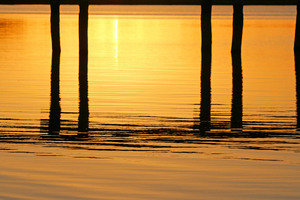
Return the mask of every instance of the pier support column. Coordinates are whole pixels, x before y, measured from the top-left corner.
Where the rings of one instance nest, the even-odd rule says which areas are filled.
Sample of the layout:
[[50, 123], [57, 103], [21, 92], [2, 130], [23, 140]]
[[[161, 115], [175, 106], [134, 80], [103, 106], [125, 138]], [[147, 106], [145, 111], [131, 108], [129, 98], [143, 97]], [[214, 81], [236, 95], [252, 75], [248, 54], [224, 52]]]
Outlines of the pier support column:
[[59, 0], [51, 0], [50, 4], [51, 12], [51, 20], [50, 18], [51, 25], [51, 29], [52, 47], [52, 51], [59, 52], [59, 54], [61, 50], [60, 43], [60, 18], [59, 14], [60, 10], [60, 5]]
[[297, 10], [296, 25], [295, 35], [294, 46], [294, 51], [296, 51], [300, 52], [300, 0], [298, 0], [297, 5]]
[[243, 25], [243, 0], [234, 0], [233, 7], [233, 28], [232, 45], [231, 52], [234, 53], [234, 52], [238, 53], [241, 52], [242, 41]]
[[49, 124], [48, 133], [51, 135], [58, 135], [60, 131], [61, 110], [60, 101], [60, 52], [54, 50], [52, 53], [51, 77], [51, 96], [50, 105]]
[[202, 52], [207, 52], [207, 51], [211, 52], [212, 38], [211, 21], [212, 5], [212, 1], [210, 0], [205, 0], [201, 6], [201, 25], [202, 43], [202, 47], [201, 45]]
[[297, 8], [296, 27], [295, 33], [294, 50], [294, 55], [295, 67], [296, 85], [296, 108], [297, 114], [296, 112], [297, 120], [297, 128], [299, 131], [300, 127], [300, 0], [298, 0], [297, 3]]
[[242, 130], [242, 118], [243, 112], [242, 99], [243, 79], [242, 75], [241, 56], [242, 39], [243, 27], [243, 0], [234, 0], [233, 5], [233, 27], [232, 46], [231, 50], [232, 58], [232, 97], [231, 120], [231, 129], [236, 130]]
[[88, 0], [80, 0], [79, 3], [80, 12], [79, 13], [79, 48], [80, 54], [86, 54], [87, 56], [88, 50], [88, 9], [89, 3], [88, 5]]
[[295, 68], [296, 84], [296, 111], [297, 121], [297, 129], [300, 130], [300, 53], [299, 51], [295, 51], [294, 54], [295, 64]]
[[88, 133], [89, 119], [88, 94], [88, 1], [86, 0], [80, 0], [80, 4], [79, 23], [79, 111], [78, 128], [78, 132], [81, 133]]
[[242, 130], [242, 126], [243, 106], [242, 100], [243, 84], [242, 68], [241, 59], [241, 53], [239, 52], [240, 53], [234, 52], [236, 53], [232, 53], [232, 77], [233, 75], [232, 84], [232, 98], [231, 119], [231, 129], [234, 130]]
[[59, 134], [60, 128], [61, 109], [60, 102], [60, 83], [59, 85], [60, 79], [60, 54], [61, 50], [60, 43], [60, 18], [59, 14], [60, 6], [59, 0], [51, 0], [50, 2], [51, 14], [51, 20], [50, 18], [51, 26], [52, 51], [51, 77], [51, 96], [50, 105], [49, 124], [48, 133], [54, 135], [55, 135]]
[[212, 5], [211, 0], [206, 0], [201, 6], [201, 25], [202, 41], [201, 52], [202, 56], [201, 67], [201, 92], [200, 115], [200, 133], [203, 134], [210, 130], [211, 124], [211, 68], [212, 40], [211, 21], [211, 17]]

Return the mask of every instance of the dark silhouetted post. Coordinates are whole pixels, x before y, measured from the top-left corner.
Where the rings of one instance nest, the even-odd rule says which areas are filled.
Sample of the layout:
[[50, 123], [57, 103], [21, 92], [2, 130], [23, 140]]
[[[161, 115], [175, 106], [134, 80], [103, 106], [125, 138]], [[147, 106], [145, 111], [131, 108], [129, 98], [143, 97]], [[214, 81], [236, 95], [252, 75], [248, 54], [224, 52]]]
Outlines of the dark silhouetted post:
[[55, 135], [59, 134], [60, 128], [61, 109], [60, 104], [60, 88], [59, 84], [60, 80], [60, 52], [56, 51], [53, 51], [52, 56], [51, 78], [51, 99], [50, 106], [49, 125], [49, 134]]
[[294, 46], [294, 51], [296, 51], [300, 52], [300, 23], [299, 25], [300, 21], [300, 0], [298, 0], [297, 5], [297, 10], [296, 25], [295, 37]]
[[297, 129], [300, 129], [300, 23], [300, 0], [298, 0], [297, 3], [297, 9], [296, 28], [295, 34], [294, 51], [295, 67], [296, 85], [296, 94], [297, 120]]
[[79, 112], [78, 129], [79, 133], [87, 133], [88, 131], [89, 119], [88, 96], [88, 4], [87, 0], [80, 0], [79, 26]]
[[200, 133], [204, 133], [210, 130], [211, 124], [211, 66], [212, 42], [211, 19], [211, 13], [212, 7], [211, 0], [208, 0], [203, 3], [201, 7], [201, 25], [202, 41], [202, 45], [201, 49], [202, 53], [201, 70], [201, 93], [200, 114]]
[[212, 39], [211, 22], [212, 3], [212, 1], [210, 0], [205, 0], [201, 6], [201, 25], [202, 43], [202, 53], [203, 51], [207, 51], [211, 52]]
[[[84, 74], [86, 70], [81, 70], [79, 76], [79, 112], [78, 131], [81, 132], [88, 132], [89, 120], [89, 116], [88, 97], [88, 83], [87, 74]], [[88, 60], [86, 55], [80, 55], [79, 68], [87, 68]]]
[[295, 51], [294, 54], [295, 58], [294, 56], [295, 62], [295, 68], [296, 84], [296, 99], [297, 121], [297, 129], [300, 129], [300, 53], [299, 51]]
[[51, 0], [50, 4], [51, 10], [51, 29], [52, 47], [52, 51], [59, 52], [60, 52], [61, 48], [60, 47], [60, 30], [59, 26], [60, 26], [59, 8], [60, 4], [59, 5], [59, 0]]
[[48, 130], [49, 134], [59, 134], [60, 128], [61, 107], [60, 106], [60, 88], [59, 84], [60, 78], [60, 43], [59, 12], [59, 1], [57, 0], [51, 0], [51, 5], [50, 3], [51, 9], [51, 27], [52, 49], [52, 54], [51, 77], [51, 98], [50, 107], [49, 124], [49, 128]]
[[236, 130], [240, 129], [241, 131], [242, 127], [242, 123], [243, 107], [242, 99], [243, 83], [242, 70], [241, 59], [241, 55], [240, 51], [239, 53], [235, 52], [237, 53], [232, 53], [232, 74], [233, 78], [232, 85], [233, 85], [232, 92], [232, 99], [231, 118], [231, 128]]
[[88, 0], [80, 0], [79, 3], [80, 1], [79, 8], [80, 6], [79, 19], [79, 50], [81, 55], [85, 54], [86, 56], [88, 53], [88, 5]]
[[232, 47], [231, 51], [232, 53], [237, 52], [241, 52], [242, 41], [243, 23], [243, 0], [234, 0], [233, 7], [233, 32], [232, 43]]
[[242, 36], [243, 30], [243, 0], [234, 0], [233, 5], [233, 27], [232, 46], [231, 50], [232, 56], [232, 74], [233, 78], [232, 85], [233, 85], [232, 92], [232, 99], [231, 120], [231, 128], [234, 129], [242, 129], [242, 117], [243, 113], [242, 100], [242, 91], [243, 87], [241, 59]]

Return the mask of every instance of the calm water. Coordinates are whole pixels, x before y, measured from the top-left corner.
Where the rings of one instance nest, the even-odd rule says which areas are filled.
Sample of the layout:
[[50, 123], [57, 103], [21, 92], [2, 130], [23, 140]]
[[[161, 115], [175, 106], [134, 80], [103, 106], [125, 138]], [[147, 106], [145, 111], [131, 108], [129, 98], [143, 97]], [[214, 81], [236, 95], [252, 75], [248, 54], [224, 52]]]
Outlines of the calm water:
[[[0, 169], [1, 184], [0, 197], [7, 199], [75, 198], [106, 199], [197, 199], [217, 199], [221, 197], [231, 199], [299, 199], [300, 173], [300, 145], [297, 116], [295, 64], [293, 48], [295, 28], [295, 9], [290, 7], [282, 11], [256, 12], [250, 8], [245, 16], [241, 59], [242, 73], [242, 88], [233, 90], [231, 48], [232, 28], [231, 11], [219, 9], [215, 14], [212, 21], [213, 42], [212, 47], [211, 103], [211, 112], [203, 132], [203, 120], [200, 116], [204, 113], [201, 97], [201, 40], [200, 21], [194, 8], [184, 14], [173, 11], [169, 15], [158, 13], [130, 15], [124, 13], [99, 15], [96, 8], [91, 8], [96, 14], [89, 16], [88, 90], [88, 95], [80, 94], [79, 89], [87, 86], [79, 83], [78, 75], [79, 67], [78, 17], [76, 11], [61, 15], [61, 56], [52, 55], [49, 14], [28, 14], [26, 8], [23, 14], [0, 13], [0, 124], [1, 160], [5, 163]], [[60, 80], [51, 88], [51, 67], [60, 65]], [[44, 184], [40, 189], [47, 188], [56, 193], [56, 196], [47, 192], [31, 193], [26, 190]], [[65, 194], [63, 189], [74, 192], [80, 187], [83, 192]], [[19, 193], [12, 195], [15, 186], [21, 189]], [[104, 170], [106, 175], [92, 172]], [[94, 181], [101, 188], [93, 188]], [[163, 178], [153, 180], [152, 175]], [[214, 187], [221, 196], [213, 193]], [[91, 172], [83, 171], [85, 165]], [[32, 178], [26, 178], [26, 174], [31, 174]], [[74, 171], [68, 169], [72, 164]], [[180, 186], [181, 180], [186, 186]]]

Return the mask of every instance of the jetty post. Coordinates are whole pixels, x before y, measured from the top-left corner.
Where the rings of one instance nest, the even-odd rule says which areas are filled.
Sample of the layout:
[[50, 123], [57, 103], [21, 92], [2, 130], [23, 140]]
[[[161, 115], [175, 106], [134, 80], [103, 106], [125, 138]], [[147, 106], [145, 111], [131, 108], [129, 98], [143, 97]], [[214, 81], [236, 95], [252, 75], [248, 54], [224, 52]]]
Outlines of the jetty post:
[[232, 96], [231, 119], [231, 129], [235, 130], [242, 129], [242, 123], [243, 107], [242, 101], [243, 79], [242, 73], [241, 52], [242, 42], [243, 26], [243, 22], [244, 18], [243, 13], [243, 0], [233, 0], [233, 26], [232, 45], [231, 49], [232, 63]]
[[78, 128], [78, 132], [84, 134], [88, 132], [89, 122], [89, 118], [88, 95], [88, 9], [89, 5], [88, 0], [80, 0], [79, 3], [80, 12], [79, 13], [79, 111]]
[[231, 118], [231, 129], [234, 130], [242, 130], [243, 122], [242, 123], [243, 111], [243, 94], [242, 96], [243, 90], [243, 81], [242, 68], [241, 57], [241, 53], [232, 53], [232, 97]]
[[48, 133], [51, 135], [58, 135], [60, 130], [61, 109], [60, 102], [60, 55], [61, 51], [60, 40], [60, 1], [58, 0], [51, 0], [50, 3], [51, 14], [50, 18], [51, 28], [52, 55], [51, 72], [51, 94], [50, 105], [49, 122]]
[[51, 94], [50, 105], [49, 124], [48, 133], [51, 135], [58, 135], [60, 131], [61, 117], [60, 95], [60, 52], [55, 51], [54, 50], [52, 54], [51, 75]]
[[294, 47], [294, 51], [300, 52], [300, 0], [297, 0], [297, 12], [296, 23], [295, 34]]
[[296, 110], [297, 126], [296, 126], [299, 131], [300, 127], [300, 0], [298, 0], [297, 3], [297, 8], [296, 27], [295, 31], [294, 50], [294, 55], [295, 69], [296, 87]]
[[234, 0], [233, 3], [233, 31], [232, 42], [231, 53], [241, 53], [242, 42], [243, 24], [244, 17], [243, 14], [243, 0]]
[[201, 33], [202, 37], [201, 52], [202, 57], [201, 66], [201, 92], [200, 115], [200, 133], [203, 134], [210, 130], [211, 122], [211, 66], [212, 44], [211, 16], [212, 8], [212, 0], [206, 0], [201, 6]]
[[297, 126], [296, 126], [299, 131], [300, 127], [300, 0], [297, 0], [297, 7], [296, 26], [295, 30], [294, 49], [294, 55], [295, 69], [296, 87], [296, 110]]
[[295, 70], [296, 86], [296, 111], [297, 125], [297, 129], [300, 130], [300, 52], [295, 50], [294, 53]]
[[59, 0], [51, 0], [50, 3], [51, 15], [50, 19], [51, 27], [51, 31], [52, 47], [52, 51], [55, 52], [59, 52], [59, 54], [61, 50], [60, 43], [60, 4]]

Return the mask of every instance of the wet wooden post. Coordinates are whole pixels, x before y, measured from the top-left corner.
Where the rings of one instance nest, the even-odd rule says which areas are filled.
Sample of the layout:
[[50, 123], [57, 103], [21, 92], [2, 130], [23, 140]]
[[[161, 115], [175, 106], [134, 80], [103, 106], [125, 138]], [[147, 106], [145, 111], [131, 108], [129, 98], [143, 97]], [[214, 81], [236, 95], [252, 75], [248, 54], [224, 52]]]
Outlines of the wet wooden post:
[[80, 4], [79, 5], [80, 9], [79, 18], [79, 109], [78, 132], [80, 133], [88, 133], [89, 119], [88, 96], [88, 7], [89, 5], [87, 0], [80, 0]]
[[234, 53], [236, 52], [237, 53], [241, 52], [242, 41], [243, 25], [243, 0], [234, 0], [233, 5], [233, 28], [232, 45], [231, 52]]
[[61, 50], [60, 43], [60, 24], [59, 9], [60, 5], [59, 0], [51, 0], [50, 4], [51, 12], [51, 16], [50, 20], [51, 26], [52, 51], [51, 77], [51, 98], [50, 105], [49, 124], [48, 133], [51, 134], [59, 134], [60, 128], [61, 107], [60, 106], [60, 88], [59, 84], [60, 80], [60, 54]]
[[52, 0], [50, 1], [51, 15], [51, 20], [50, 18], [51, 25], [51, 29], [52, 47], [52, 51], [59, 52], [61, 51], [60, 42], [60, 18], [59, 14], [60, 10], [60, 5], [59, 0]]
[[210, 130], [211, 124], [211, 69], [212, 39], [211, 22], [212, 0], [206, 0], [201, 6], [201, 27], [202, 41], [201, 52], [202, 56], [201, 67], [201, 92], [200, 115], [200, 133], [205, 134], [205, 132]]
[[294, 46], [294, 51], [296, 51], [300, 52], [300, 0], [298, 0], [297, 3], [297, 10], [296, 25], [295, 35]]

